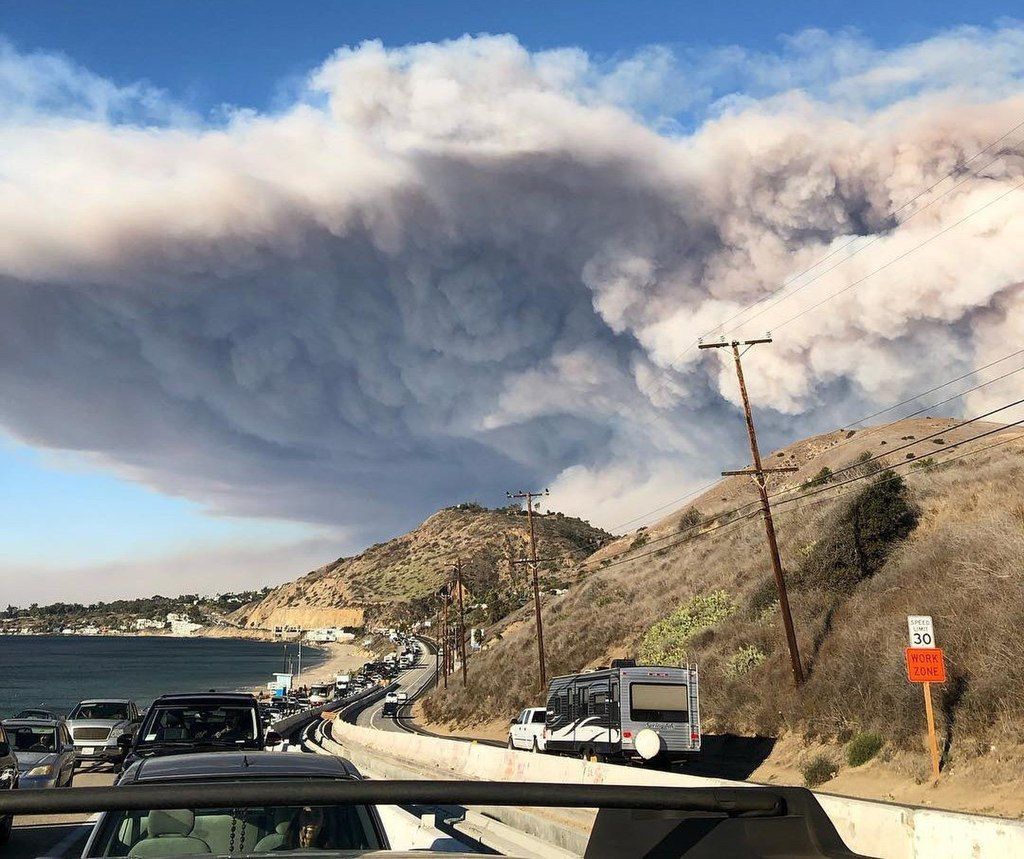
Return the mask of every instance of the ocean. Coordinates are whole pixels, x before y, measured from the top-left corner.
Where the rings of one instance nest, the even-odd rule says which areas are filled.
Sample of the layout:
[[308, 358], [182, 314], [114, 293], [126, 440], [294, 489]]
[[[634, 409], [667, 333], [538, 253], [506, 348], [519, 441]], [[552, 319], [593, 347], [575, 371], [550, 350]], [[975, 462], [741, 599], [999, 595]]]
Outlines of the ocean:
[[[59, 636], [0, 636], [0, 717], [8, 717], [23, 708], [40, 706], [65, 714], [77, 703], [86, 698], [131, 698], [144, 707], [161, 693], [183, 691], [230, 690], [265, 685], [275, 671], [283, 670], [285, 644], [234, 639], [150, 637]], [[303, 646], [303, 669], [327, 658], [324, 650]], [[295, 644], [289, 644], [289, 654], [294, 656]]]

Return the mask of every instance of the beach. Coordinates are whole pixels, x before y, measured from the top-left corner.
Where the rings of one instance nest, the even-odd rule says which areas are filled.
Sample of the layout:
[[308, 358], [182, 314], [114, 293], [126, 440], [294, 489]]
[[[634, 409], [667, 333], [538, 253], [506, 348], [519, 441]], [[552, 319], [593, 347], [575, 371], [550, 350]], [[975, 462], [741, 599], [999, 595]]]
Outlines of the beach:
[[[325, 682], [333, 682], [337, 674], [353, 673], [373, 656], [356, 643], [332, 643], [316, 644], [317, 649], [326, 653], [325, 657], [295, 676], [292, 683], [294, 688]], [[254, 691], [263, 695], [268, 694], [267, 687], [254, 687]], [[274, 678], [268, 677], [268, 682]]]

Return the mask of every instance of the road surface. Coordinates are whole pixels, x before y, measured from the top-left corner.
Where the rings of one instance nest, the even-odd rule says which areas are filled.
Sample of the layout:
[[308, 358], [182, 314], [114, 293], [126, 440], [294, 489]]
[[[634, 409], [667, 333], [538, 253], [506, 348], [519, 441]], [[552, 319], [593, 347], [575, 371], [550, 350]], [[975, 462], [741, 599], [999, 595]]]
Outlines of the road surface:
[[[408, 692], [410, 699], [414, 699], [416, 695], [430, 684], [434, 675], [435, 665], [434, 655], [420, 643], [420, 653], [418, 666], [402, 673], [396, 678], [399, 685], [399, 690]], [[356, 724], [381, 730], [392, 731], [404, 731], [398, 721], [389, 717], [384, 717], [382, 712], [384, 703], [382, 700], [372, 705], [358, 715]]]
[[[47, 815], [17, 816], [15, 820], [10, 842], [0, 850], [3, 859], [29, 859], [41, 857], [79, 856], [90, 828], [88, 822], [91, 816], [87, 814]], [[74, 787], [110, 786], [114, 779], [113, 771], [106, 765], [96, 765], [77, 770], [74, 780]]]

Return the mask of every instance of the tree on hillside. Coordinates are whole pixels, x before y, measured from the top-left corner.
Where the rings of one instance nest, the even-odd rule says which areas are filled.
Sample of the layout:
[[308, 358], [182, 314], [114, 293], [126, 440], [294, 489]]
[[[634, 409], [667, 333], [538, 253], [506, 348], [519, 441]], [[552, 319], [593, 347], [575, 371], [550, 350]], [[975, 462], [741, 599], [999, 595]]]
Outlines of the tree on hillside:
[[909, 500], [906, 484], [895, 472], [889, 470], [881, 473], [875, 480], [835, 514], [821, 539], [815, 544], [802, 563], [795, 577], [795, 584], [848, 591], [881, 568], [896, 545], [910, 534], [917, 522], [917, 514]]

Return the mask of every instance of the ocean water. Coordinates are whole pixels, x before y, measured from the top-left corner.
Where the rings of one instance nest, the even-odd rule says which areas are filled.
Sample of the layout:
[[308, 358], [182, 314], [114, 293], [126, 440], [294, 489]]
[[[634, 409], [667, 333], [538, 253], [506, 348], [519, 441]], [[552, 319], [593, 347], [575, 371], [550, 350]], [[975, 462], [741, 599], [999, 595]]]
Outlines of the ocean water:
[[[231, 639], [148, 637], [26, 636], [0, 636], [0, 717], [7, 717], [25, 707], [42, 706], [64, 714], [82, 699], [104, 697], [133, 699], [141, 706], [146, 706], [161, 693], [235, 689], [265, 685], [275, 671], [284, 670], [285, 644]], [[303, 668], [314, 665], [328, 656], [324, 650], [303, 646]], [[289, 654], [294, 657], [295, 646], [288, 644]]]

